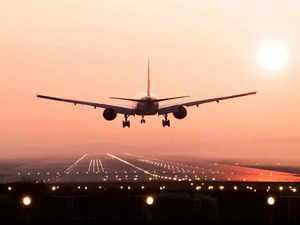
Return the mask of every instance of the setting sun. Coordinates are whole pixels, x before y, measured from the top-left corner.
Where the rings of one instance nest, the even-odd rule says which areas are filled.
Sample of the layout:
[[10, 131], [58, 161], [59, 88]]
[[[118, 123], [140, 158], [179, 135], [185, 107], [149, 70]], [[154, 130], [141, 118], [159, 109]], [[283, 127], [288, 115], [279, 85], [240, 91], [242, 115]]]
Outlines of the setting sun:
[[258, 52], [257, 57], [259, 63], [262, 68], [268, 70], [276, 71], [280, 70], [285, 66], [286, 66], [288, 59], [288, 51], [287, 51], [286, 47], [276, 43], [272, 43], [270, 44], [266, 44], [261, 47]]

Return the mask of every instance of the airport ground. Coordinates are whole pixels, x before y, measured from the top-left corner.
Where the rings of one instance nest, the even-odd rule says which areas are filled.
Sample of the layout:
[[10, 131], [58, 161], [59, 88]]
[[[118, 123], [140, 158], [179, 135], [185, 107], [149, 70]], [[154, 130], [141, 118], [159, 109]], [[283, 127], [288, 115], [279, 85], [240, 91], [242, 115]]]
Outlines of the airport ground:
[[300, 181], [298, 174], [299, 169], [288, 169], [284, 166], [281, 172], [281, 166], [266, 166], [256, 163], [253, 164], [244, 162], [198, 159], [190, 157], [149, 155], [139, 155], [127, 153], [117, 154], [113, 153], [97, 154], [83, 153], [78, 155], [57, 159], [47, 158], [35, 160], [16, 160], [14, 163], [10, 162], [0, 164], [1, 169], [0, 182], [5, 183], [20, 181], [25, 181], [37, 183], [74, 182], [138, 182], [169, 181], [181, 182], [186, 181], [224, 181], [255, 182], [295, 182]]

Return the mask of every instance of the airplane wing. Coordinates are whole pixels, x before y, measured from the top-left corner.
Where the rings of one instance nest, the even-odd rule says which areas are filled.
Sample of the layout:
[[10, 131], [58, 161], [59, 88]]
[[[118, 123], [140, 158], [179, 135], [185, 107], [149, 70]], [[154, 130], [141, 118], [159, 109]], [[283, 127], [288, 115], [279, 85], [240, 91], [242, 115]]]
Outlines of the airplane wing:
[[135, 113], [134, 108], [132, 108], [128, 106], [121, 106], [104, 104], [91, 102], [81, 101], [77, 100], [60, 98], [48, 96], [41, 95], [37, 95], [38, 98], [42, 98], [50, 100], [68, 102], [68, 103], [72, 103], [75, 105], [79, 104], [84, 105], [93, 106], [91, 107], [98, 108], [96, 107], [107, 109], [105, 108], [110, 108], [115, 110], [115, 112], [121, 114], [134, 115]]
[[196, 101], [189, 102], [168, 106], [163, 106], [159, 108], [158, 113], [159, 115], [164, 114], [172, 113], [177, 111], [179, 106], [184, 106], [188, 107], [193, 106], [198, 106], [201, 104], [212, 102], [216, 102], [219, 103], [219, 101], [233, 98], [256, 94], [258, 92], [249, 92], [247, 93], [246, 93], [235, 95], [228, 96], [222, 97], [213, 98]]

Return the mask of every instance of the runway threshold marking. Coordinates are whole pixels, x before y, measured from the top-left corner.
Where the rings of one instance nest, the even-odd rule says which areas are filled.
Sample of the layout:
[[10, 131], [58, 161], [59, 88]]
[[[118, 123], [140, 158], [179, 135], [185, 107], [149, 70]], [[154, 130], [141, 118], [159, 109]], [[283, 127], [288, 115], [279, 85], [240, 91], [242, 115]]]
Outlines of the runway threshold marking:
[[93, 174], [95, 171], [95, 160], [93, 160]]
[[94, 173], [97, 173], [97, 158], [95, 161], [94, 159], [95, 169]]
[[104, 168], [102, 163], [100, 159], [97, 161], [99, 161], [101, 168], [101, 169], [104, 174]]
[[88, 172], [90, 172], [92, 163], [92, 160], [90, 160], [90, 163], [88, 168]]
[[96, 159], [96, 166], [97, 170], [96, 173], [99, 173], [100, 171], [99, 166], [98, 159]]
[[77, 167], [77, 164], [89, 154], [86, 153], [82, 156], [67, 168], [64, 170], [64, 174], [65, 173], [69, 174], [74, 168], [76, 165]]
[[150, 172], [139, 167], [134, 165], [134, 164], [131, 163], [112, 154], [108, 153], [107, 154], [107, 155], [124, 163], [132, 167], [145, 173], [146, 174], [147, 174], [154, 177], [158, 177], [158, 175], [150, 173]]

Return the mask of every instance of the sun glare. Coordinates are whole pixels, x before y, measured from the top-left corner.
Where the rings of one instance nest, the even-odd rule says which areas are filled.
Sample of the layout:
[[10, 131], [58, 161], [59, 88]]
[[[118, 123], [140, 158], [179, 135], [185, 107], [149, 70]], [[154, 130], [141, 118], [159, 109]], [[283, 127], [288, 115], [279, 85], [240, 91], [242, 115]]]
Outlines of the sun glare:
[[267, 70], [278, 71], [285, 67], [287, 63], [288, 59], [288, 52], [286, 48], [280, 44], [276, 43], [269, 43], [271, 44], [266, 44], [262, 46], [259, 50], [257, 54], [257, 58], [259, 63], [262, 68]]

